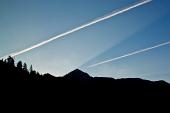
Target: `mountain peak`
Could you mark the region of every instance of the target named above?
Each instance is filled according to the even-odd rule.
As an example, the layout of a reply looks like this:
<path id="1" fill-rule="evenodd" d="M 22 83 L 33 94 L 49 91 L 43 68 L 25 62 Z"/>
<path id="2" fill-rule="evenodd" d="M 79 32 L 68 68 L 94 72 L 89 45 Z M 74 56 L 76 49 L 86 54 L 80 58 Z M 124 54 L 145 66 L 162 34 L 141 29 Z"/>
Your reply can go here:
<path id="1" fill-rule="evenodd" d="M 64 76 L 65 78 L 73 80 L 86 80 L 91 78 L 92 77 L 88 74 L 78 69 L 77 69 L 73 71 Z"/>

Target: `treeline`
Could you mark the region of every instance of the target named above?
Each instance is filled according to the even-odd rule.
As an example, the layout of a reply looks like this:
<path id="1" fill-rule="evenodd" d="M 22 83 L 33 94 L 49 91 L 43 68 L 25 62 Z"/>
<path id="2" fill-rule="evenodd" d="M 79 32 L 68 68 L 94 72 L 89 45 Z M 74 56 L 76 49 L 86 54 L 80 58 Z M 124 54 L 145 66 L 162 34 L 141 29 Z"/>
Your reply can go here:
<path id="1" fill-rule="evenodd" d="M 114 94 L 115 97 L 135 97 L 133 96 L 142 97 L 161 97 L 168 96 L 169 98 L 170 92 L 170 84 L 164 81 L 153 81 L 145 80 L 138 78 L 116 79 L 112 78 L 100 77 L 91 77 L 89 74 L 82 71 L 78 69 L 74 70 L 66 75 L 62 77 L 56 77 L 49 74 L 41 74 L 34 70 L 31 64 L 28 70 L 28 68 L 26 63 L 22 63 L 22 61 L 15 63 L 15 60 L 11 57 L 9 56 L 8 58 L 4 60 L 0 60 L 0 80 L 4 82 L 5 80 L 5 84 L 2 86 L 6 86 L 7 83 L 10 87 L 4 89 L 14 89 L 18 88 L 22 90 L 22 86 L 24 86 L 24 89 L 28 90 L 29 89 L 34 89 L 35 91 L 40 90 L 47 92 L 50 92 L 56 94 L 61 93 L 64 89 L 64 92 L 76 94 L 83 92 L 82 94 L 92 94 L 96 95 L 101 94 L 106 94 L 111 98 L 112 98 Z M 26 80 L 35 80 L 42 81 L 49 80 L 49 82 L 38 82 L 34 82 L 37 84 L 33 84 L 29 82 L 28 81 L 28 85 L 24 85 L 24 83 L 20 84 L 21 83 L 17 81 L 23 81 Z M 58 93 L 56 93 L 52 91 L 56 91 Z M 19 83 L 19 85 L 16 84 Z M 53 81 L 55 82 L 50 82 Z"/>
<path id="2" fill-rule="evenodd" d="M 14 80 L 41 80 L 55 78 L 55 77 L 49 74 L 43 74 L 43 75 L 38 72 L 34 70 L 32 65 L 28 68 L 27 64 L 26 63 L 22 63 L 22 61 L 17 62 L 16 64 L 15 61 L 10 55 L 8 58 L 4 60 L 5 59 L 0 60 L 0 71 L 1 79 Z"/>

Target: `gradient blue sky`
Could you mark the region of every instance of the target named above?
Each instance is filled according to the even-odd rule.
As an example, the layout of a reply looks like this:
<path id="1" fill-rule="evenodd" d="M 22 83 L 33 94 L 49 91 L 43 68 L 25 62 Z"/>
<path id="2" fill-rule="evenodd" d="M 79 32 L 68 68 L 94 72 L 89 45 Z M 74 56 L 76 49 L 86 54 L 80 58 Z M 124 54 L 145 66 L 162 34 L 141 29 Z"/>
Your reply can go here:
<path id="1" fill-rule="evenodd" d="M 145 53 L 140 54 L 92 68 L 85 68 L 89 65 L 105 60 L 120 56 L 133 51 L 138 50 L 159 44 L 170 40 L 170 0 L 153 0 L 153 2 L 112 18 L 112 19 L 104 21 L 95 25 L 65 37 L 65 38 L 54 41 L 46 45 L 29 52 L 16 57 L 16 60 L 21 60 L 33 65 L 34 68 L 42 73 L 48 72 L 57 76 L 63 75 L 77 68 L 79 68 L 89 73 L 93 76 L 104 76 L 117 78 L 138 77 L 153 80 L 157 80 L 162 79 L 170 82 L 170 45 L 158 48 Z M 0 56 L 2 56 L 31 46 L 42 41 L 76 27 L 108 13 L 115 9 L 123 7 L 139 0 L 0 0 Z"/>

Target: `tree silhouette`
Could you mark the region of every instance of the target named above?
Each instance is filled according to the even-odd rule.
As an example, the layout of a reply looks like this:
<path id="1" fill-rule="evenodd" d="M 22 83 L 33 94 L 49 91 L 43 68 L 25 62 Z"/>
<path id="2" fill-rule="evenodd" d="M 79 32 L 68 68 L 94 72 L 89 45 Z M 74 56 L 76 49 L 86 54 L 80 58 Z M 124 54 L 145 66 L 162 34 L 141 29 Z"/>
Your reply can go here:
<path id="1" fill-rule="evenodd" d="M 31 64 L 29 72 L 32 73 L 33 69 L 32 65 Z"/>
<path id="2" fill-rule="evenodd" d="M 23 69 L 24 71 L 28 71 L 27 66 L 27 64 L 25 62 L 23 65 Z"/>
<path id="3" fill-rule="evenodd" d="M 20 70 L 22 70 L 22 61 L 19 61 L 17 64 L 17 68 Z"/>
<path id="4" fill-rule="evenodd" d="M 10 55 L 7 59 L 7 63 L 12 66 L 16 65 L 14 63 L 16 62 L 14 60 Z"/>

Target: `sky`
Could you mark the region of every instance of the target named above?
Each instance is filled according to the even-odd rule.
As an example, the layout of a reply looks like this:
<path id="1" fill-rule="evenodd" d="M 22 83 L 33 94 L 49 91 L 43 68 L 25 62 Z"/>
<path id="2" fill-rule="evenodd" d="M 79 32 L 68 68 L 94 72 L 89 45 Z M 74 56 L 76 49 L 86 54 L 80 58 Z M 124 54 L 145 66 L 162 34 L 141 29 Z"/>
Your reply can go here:
<path id="1" fill-rule="evenodd" d="M 99 76 L 119 78 L 140 78 L 152 80 L 164 80 L 170 82 L 170 59 L 170 44 L 147 52 L 142 53 L 119 60 L 111 62 L 91 68 L 86 68 L 90 65 L 106 60 L 121 56 L 122 55 L 169 41 L 170 41 L 170 0 L 154 0 L 150 3 L 132 10 L 114 17 L 110 19 L 64 37 L 64 38 L 53 41 L 46 45 L 40 47 L 16 57 L 16 61 L 22 60 L 23 61 L 33 65 L 33 68 L 41 73 L 50 73 L 56 76 L 61 76 L 77 68 L 89 73 L 91 76 Z M 68 0 L 0 0 L 0 57 L 16 51 L 24 49 L 45 40 L 95 19 L 104 15 L 116 9 L 124 7 L 140 0 Z"/>

